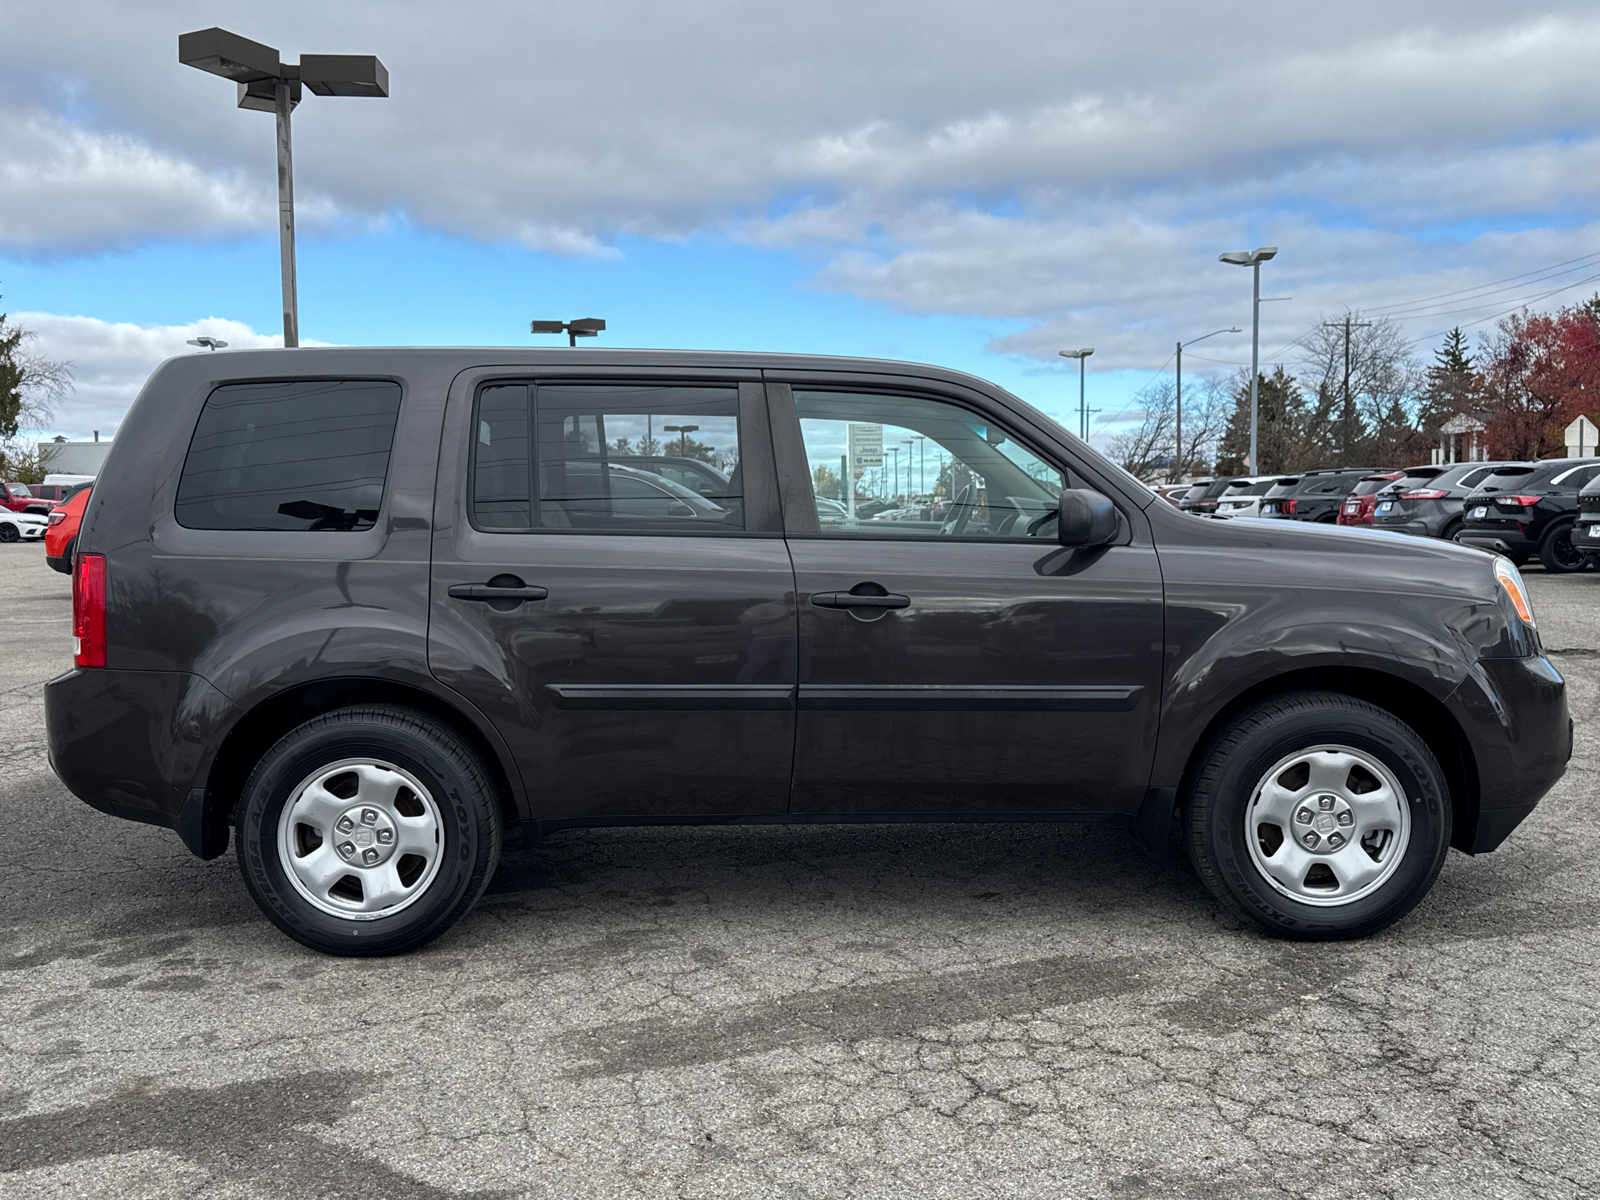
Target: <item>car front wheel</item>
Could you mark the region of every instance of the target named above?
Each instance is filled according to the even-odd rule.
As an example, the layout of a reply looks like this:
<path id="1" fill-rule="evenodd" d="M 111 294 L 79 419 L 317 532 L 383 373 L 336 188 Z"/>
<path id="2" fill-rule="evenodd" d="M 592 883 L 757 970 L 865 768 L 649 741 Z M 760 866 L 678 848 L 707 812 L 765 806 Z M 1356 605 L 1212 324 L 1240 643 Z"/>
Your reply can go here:
<path id="1" fill-rule="evenodd" d="M 415 949 L 443 933 L 474 904 L 494 872 L 501 844 L 499 808 L 493 786 L 475 751 L 451 729 L 417 712 L 382 705 L 341 709 L 312 719 L 284 736 L 263 756 L 245 785 L 239 806 L 237 852 L 247 887 L 265 914 L 286 934 L 312 949 L 343 956 L 391 955 Z"/>
<path id="2" fill-rule="evenodd" d="M 1331 693 L 1299 693 L 1274 699 L 1240 716 L 1212 742 L 1202 756 L 1188 804 L 1187 832 L 1190 855 L 1200 877 L 1219 900 L 1273 934 L 1303 940 L 1354 938 L 1376 933 L 1406 915 L 1430 889 L 1441 868 L 1450 843 L 1451 811 L 1447 785 L 1436 759 L 1415 732 L 1392 714 L 1355 698 Z"/>

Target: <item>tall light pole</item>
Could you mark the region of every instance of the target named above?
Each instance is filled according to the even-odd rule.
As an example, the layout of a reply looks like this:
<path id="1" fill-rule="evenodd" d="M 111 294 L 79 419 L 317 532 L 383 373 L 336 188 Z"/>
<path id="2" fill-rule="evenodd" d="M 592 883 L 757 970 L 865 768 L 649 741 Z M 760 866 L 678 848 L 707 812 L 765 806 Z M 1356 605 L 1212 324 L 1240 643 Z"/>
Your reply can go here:
<path id="1" fill-rule="evenodd" d="M 917 443 L 916 449 L 917 453 L 917 494 L 921 495 L 926 491 L 925 480 L 925 444 L 927 439 L 926 435 L 917 435 L 913 440 Z"/>
<path id="2" fill-rule="evenodd" d="M 688 433 L 697 431 L 700 427 L 696 424 L 674 425 L 664 425 L 664 432 L 679 432 L 681 436 L 680 441 L 680 457 L 687 457 L 687 439 Z"/>
<path id="3" fill-rule="evenodd" d="M 1177 482 L 1182 468 L 1181 440 L 1182 426 L 1182 356 L 1185 344 L 1180 341 L 1176 343 L 1176 384 L 1175 388 L 1176 412 L 1174 464 L 1170 482 Z M 1189 346 L 1222 333 L 1237 333 L 1242 331 L 1237 327 L 1217 330 L 1190 341 Z"/>
<path id="4" fill-rule="evenodd" d="M 1094 353 L 1093 347 L 1076 350 L 1063 350 L 1058 352 L 1060 356 L 1078 360 L 1080 365 L 1080 428 L 1079 435 L 1082 440 L 1087 441 L 1088 429 L 1084 376 L 1086 358 Z"/>
<path id="5" fill-rule="evenodd" d="M 1260 247 L 1252 251 L 1229 252 L 1218 256 L 1221 262 L 1253 268 L 1253 312 L 1251 373 L 1250 377 L 1251 413 L 1250 470 L 1252 474 L 1261 474 L 1258 456 L 1258 405 L 1260 264 L 1274 257 L 1277 252 L 1277 247 Z"/>
<path id="6" fill-rule="evenodd" d="M 900 451 L 898 446 L 890 446 L 885 452 L 893 456 L 891 463 L 892 481 L 890 485 L 891 491 L 890 500 L 892 501 L 898 497 L 893 489 L 897 489 L 899 485 L 898 462 L 898 455 Z"/>
<path id="7" fill-rule="evenodd" d="M 300 100 L 303 87 L 318 95 L 388 97 L 388 71 L 374 55 L 303 55 L 299 64 L 281 63 L 278 50 L 216 27 L 180 35 L 178 49 L 179 62 L 234 81 L 238 85 L 237 107 L 276 113 L 279 220 L 284 346 L 298 347 L 298 325 L 290 113 Z"/>

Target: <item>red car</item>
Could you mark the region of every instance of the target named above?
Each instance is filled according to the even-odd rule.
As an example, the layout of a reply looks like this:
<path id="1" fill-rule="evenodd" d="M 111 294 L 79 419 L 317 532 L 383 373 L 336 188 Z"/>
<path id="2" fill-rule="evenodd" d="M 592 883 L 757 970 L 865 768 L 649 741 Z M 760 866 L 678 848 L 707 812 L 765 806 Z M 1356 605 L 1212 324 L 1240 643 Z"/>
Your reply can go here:
<path id="1" fill-rule="evenodd" d="M 50 504 L 36 497 L 30 484 L 15 482 L 8 482 L 3 485 L 3 494 L 0 494 L 0 505 L 9 511 L 21 513 L 31 511 L 42 512 L 48 510 Z"/>
<path id="2" fill-rule="evenodd" d="M 1340 505 L 1337 520 L 1338 525 L 1372 525 L 1377 493 L 1394 481 L 1404 478 L 1404 471 L 1377 473 L 1362 477 Z"/>
<path id="3" fill-rule="evenodd" d="M 84 487 L 64 503 L 60 504 L 50 513 L 44 541 L 47 563 L 56 570 L 71 575 L 76 542 L 82 517 L 92 489 Z"/>

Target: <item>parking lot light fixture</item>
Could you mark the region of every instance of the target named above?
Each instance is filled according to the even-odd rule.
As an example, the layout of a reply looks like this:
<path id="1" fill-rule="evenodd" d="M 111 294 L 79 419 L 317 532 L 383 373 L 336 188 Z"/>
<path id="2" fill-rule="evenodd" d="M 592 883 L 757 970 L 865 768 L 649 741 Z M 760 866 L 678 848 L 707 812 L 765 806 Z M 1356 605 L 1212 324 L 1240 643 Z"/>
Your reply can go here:
<path id="1" fill-rule="evenodd" d="M 1252 354 L 1250 380 L 1251 408 L 1251 427 L 1249 468 L 1252 474 L 1261 474 L 1258 458 L 1258 384 L 1259 360 L 1260 264 L 1273 258 L 1277 252 L 1277 247 L 1259 247 L 1252 251 L 1226 252 L 1219 256 L 1219 261 L 1232 265 L 1247 266 L 1253 268 L 1253 301 Z"/>
<path id="2" fill-rule="evenodd" d="M 201 336 L 194 339 L 189 339 L 186 344 L 202 348 L 206 348 L 212 351 L 229 346 L 227 341 L 206 336 Z"/>
<path id="3" fill-rule="evenodd" d="M 582 337 L 594 337 L 606 329 L 606 320 L 595 318 L 584 318 L 564 322 L 557 320 L 535 320 L 530 322 L 530 332 L 534 334 L 567 334 L 569 338 L 569 347 L 575 347 L 577 338 Z"/>
<path id="4" fill-rule="evenodd" d="M 687 437 L 690 432 L 698 431 L 699 427 L 696 423 L 676 426 L 669 425 L 663 426 L 664 432 L 680 432 L 680 457 L 687 457 Z"/>
<path id="5" fill-rule="evenodd" d="M 1181 441 L 1182 423 L 1182 356 L 1185 343 L 1176 342 L 1175 409 L 1175 445 L 1173 466 L 1169 481 L 1176 483 L 1182 468 Z M 1242 331 L 1237 327 L 1232 327 L 1227 329 L 1217 330 L 1190 341 L 1187 345 L 1192 345 L 1222 333 L 1237 333 Z"/>
<path id="6" fill-rule="evenodd" d="M 372 55 L 305 55 L 299 64 L 283 63 L 278 50 L 217 27 L 179 35 L 179 62 L 233 81 L 237 86 L 237 107 L 276 113 L 279 220 L 284 346 L 298 347 L 298 325 L 290 114 L 301 98 L 302 86 L 317 95 L 388 97 L 388 72 L 382 62 Z"/>
<path id="7" fill-rule="evenodd" d="M 1088 412 L 1086 407 L 1084 374 L 1085 362 L 1086 358 L 1094 353 L 1093 347 L 1075 350 L 1062 350 L 1058 352 L 1062 357 L 1077 359 L 1080 365 L 1080 420 L 1079 435 L 1082 440 L 1087 441 L 1088 435 Z"/>

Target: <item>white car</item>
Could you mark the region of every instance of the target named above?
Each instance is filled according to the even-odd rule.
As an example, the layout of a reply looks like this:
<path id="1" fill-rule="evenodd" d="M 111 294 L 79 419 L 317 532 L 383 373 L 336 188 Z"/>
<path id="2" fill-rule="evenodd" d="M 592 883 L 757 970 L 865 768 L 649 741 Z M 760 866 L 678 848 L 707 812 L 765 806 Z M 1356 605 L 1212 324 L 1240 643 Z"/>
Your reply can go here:
<path id="1" fill-rule="evenodd" d="M 1216 517 L 1259 517 L 1262 497 L 1280 477 L 1275 475 L 1240 480 L 1228 488 L 1217 501 Z"/>
<path id="2" fill-rule="evenodd" d="M 0 511 L 0 542 L 11 543 L 22 541 L 35 541 L 42 540 L 48 524 L 47 517 L 32 513 L 17 513 L 6 511 Z"/>

